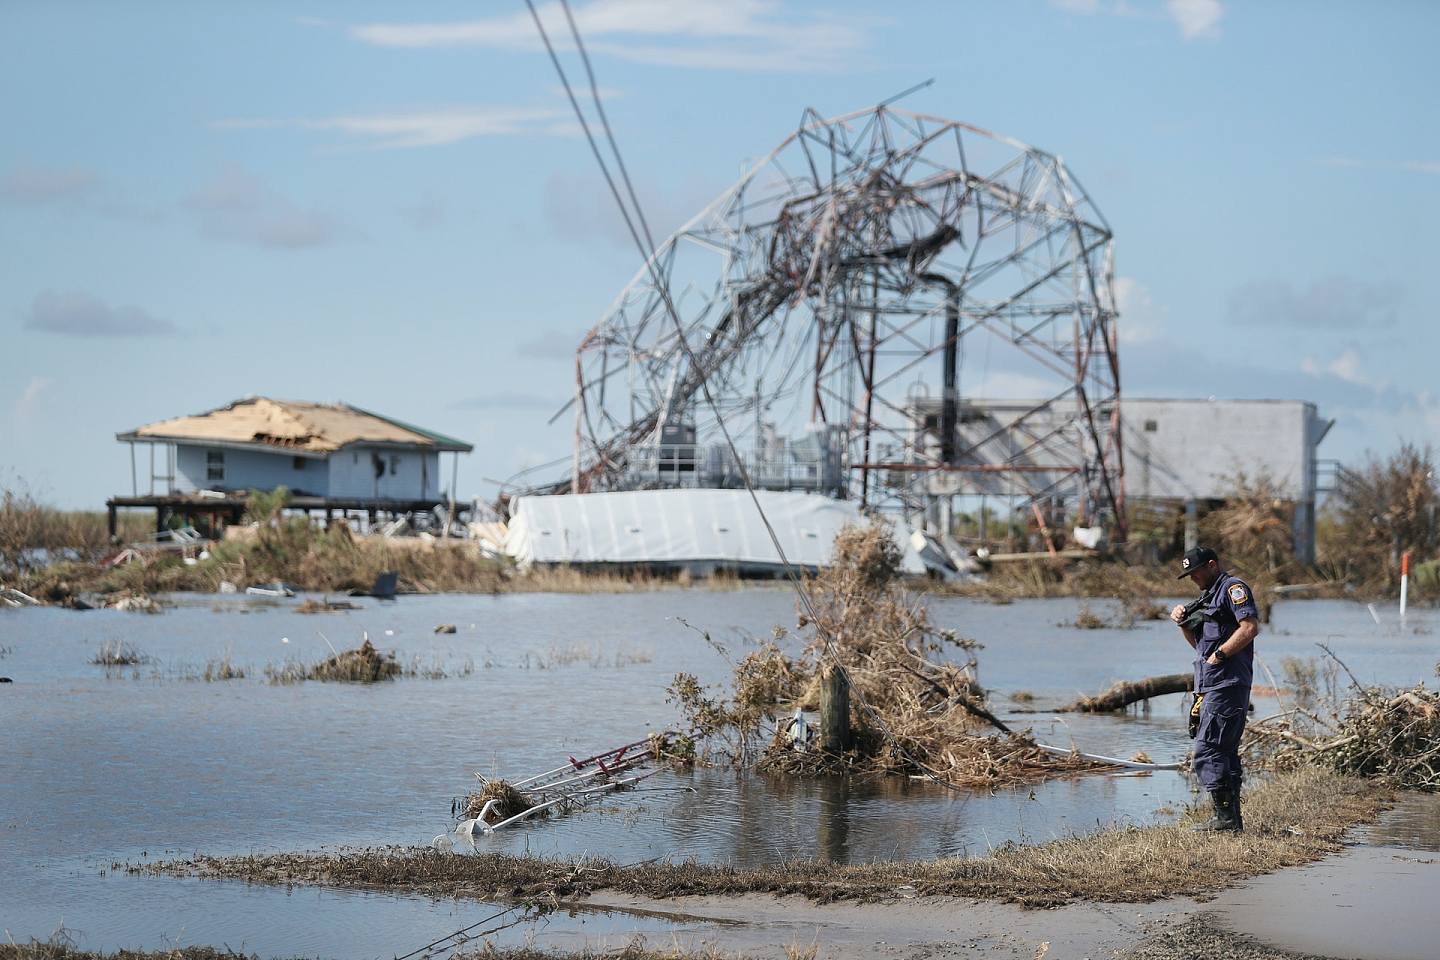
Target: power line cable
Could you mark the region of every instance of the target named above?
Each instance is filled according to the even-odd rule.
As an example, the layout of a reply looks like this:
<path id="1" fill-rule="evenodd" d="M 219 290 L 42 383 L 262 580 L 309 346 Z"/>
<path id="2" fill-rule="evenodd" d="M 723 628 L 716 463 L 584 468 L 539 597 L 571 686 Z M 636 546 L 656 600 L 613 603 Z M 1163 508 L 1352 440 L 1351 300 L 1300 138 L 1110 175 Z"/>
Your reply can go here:
<path id="1" fill-rule="evenodd" d="M 949 780 L 911 752 L 890 730 L 883 718 L 850 681 L 849 673 L 836 654 L 834 639 L 822 625 L 808 592 L 789 559 L 759 499 L 747 470 L 709 387 L 703 365 L 688 342 L 679 313 L 658 270 L 653 239 L 647 247 L 641 233 L 650 241 L 651 234 L 602 105 L 600 93 L 590 61 L 567 0 L 560 1 L 587 74 L 598 117 L 625 184 L 634 213 L 633 218 L 608 167 L 532 0 L 525 0 L 549 56 L 614 199 L 667 312 L 675 326 L 679 343 L 691 367 L 700 373 L 698 386 L 716 418 L 720 431 L 739 470 L 740 476 L 782 564 L 782 568 L 823 642 L 825 654 L 846 679 L 862 710 L 903 755 L 930 779 L 957 791 L 965 791 L 964 787 Z M 635 220 L 640 221 L 641 231 L 636 230 Z"/>

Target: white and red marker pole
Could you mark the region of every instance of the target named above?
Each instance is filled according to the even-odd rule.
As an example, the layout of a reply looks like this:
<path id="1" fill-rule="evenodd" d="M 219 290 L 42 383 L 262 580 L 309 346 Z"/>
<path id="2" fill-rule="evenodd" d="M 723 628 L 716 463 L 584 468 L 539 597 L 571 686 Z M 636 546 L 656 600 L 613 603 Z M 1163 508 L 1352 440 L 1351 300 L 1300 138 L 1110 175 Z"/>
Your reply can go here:
<path id="1" fill-rule="evenodd" d="M 1401 563 L 1400 603 L 1400 616 L 1402 621 L 1406 615 L 1408 588 L 1408 576 L 1410 561 L 1410 552 L 1407 551 L 1402 554 Z"/>

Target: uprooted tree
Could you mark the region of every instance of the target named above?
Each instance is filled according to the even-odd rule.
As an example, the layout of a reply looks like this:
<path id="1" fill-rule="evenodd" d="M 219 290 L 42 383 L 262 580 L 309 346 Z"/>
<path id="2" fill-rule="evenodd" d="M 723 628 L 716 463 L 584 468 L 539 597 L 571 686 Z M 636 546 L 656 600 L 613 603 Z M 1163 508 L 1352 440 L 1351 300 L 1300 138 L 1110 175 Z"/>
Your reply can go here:
<path id="1" fill-rule="evenodd" d="M 739 765 L 803 775 L 836 772 L 936 776 L 952 783 L 983 785 L 1041 779 L 1088 765 L 1077 757 L 1055 757 L 1044 752 L 1026 735 L 1012 732 L 987 709 L 977 675 L 980 644 L 933 625 L 925 608 L 900 582 L 900 551 L 887 527 L 878 525 L 844 530 L 836 539 L 832 565 L 804 582 L 809 604 L 802 607 L 797 630 L 805 642 L 797 655 L 787 655 L 778 644 L 786 639 L 785 630 L 737 663 L 730 693 L 708 691 L 690 674 L 678 674 L 669 689 L 670 699 L 679 705 L 696 737 Z M 789 714 L 818 708 L 823 669 L 842 668 L 849 681 L 851 749 L 838 754 L 796 735 L 797 723 Z"/>

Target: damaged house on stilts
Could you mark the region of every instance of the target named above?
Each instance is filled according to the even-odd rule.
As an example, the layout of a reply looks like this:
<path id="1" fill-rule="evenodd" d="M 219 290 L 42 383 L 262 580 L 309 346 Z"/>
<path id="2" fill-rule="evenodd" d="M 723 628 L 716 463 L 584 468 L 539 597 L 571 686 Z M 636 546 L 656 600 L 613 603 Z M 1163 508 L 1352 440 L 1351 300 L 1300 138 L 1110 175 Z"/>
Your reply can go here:
<path id="1" fill-rule="evenodd" d="M 118 509 L 154 509 L 157 530 L 165 530 L 175 517 L 214 536 L 244 515 L 250 491 L 271 492 L 283 486 L 291 492 L 288 508 L 326 517 L 357 517 L 369 525 L 403 517 L 421 526 L 470 508 L 455 502 L 458 456 L 474 449 L 469 443 L 344 403 L 328 404 L 249 397 L 203 413 L 156 422 L 116 435 L 131 448 L 132 494 L 107 500 L 110 536 L 115 536 Z M 449 452 L 450 482 L 443 489 L 441 457 Z M 148 446 L 147 467 L 142 466 L 135 449 Z M 140 470 L 149 469 L 142 493 Z"/>

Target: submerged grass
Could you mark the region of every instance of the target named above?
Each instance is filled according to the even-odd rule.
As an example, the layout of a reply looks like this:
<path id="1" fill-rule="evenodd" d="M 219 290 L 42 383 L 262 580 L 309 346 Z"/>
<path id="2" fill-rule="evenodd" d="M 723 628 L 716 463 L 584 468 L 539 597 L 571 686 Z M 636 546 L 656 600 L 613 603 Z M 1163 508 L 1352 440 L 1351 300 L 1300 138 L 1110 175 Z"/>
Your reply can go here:
<path id="1" fill-rule="evenodd" d="M 1012 902 L 1033 907 L 1053 907 L 1074 901 L 1145 902 L 1177 895 L 1209 895 L 1255 875 L 1309 862 L 1340 848 L 1347 829 L 1374 818 L 1385 807 L 1391 794 L 1374 783 L 1311 767 L 1276 775 L 1247 795 L 1245 834 L 1225 835 L 1192 833 L 1187 822 L 1151 827 L 1112 827 L 1091 835 L 1066 838 L 1034 846 L 1007 844 L 982 857 L 844 865 L 818 860 L 793 861 L 754 869 L 686 861 L 619 865 L 599 858 L 564 861 L 495 853 L 459 856 L 424 848 L 383 848 L 337 853 L 271 854 L 126 865 L 129 872 L 245 880 L 256 883 L 377 889 L 440 896 L 544 903 L 604 890 L 651 898 L 758 893 L 802 896 L 818 902 L 892 899 L 902 887 L 920 896 L 948 896 Z"/>
<path id="2" fill-rule="evenodd" d="M 116 667 L 137 666 L 149 662 L 150 658 L 136 647 L 125 641 L 116 639 L 104 642 L 90 662 L 108 668 Z"/>

